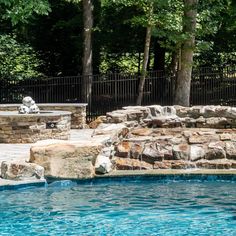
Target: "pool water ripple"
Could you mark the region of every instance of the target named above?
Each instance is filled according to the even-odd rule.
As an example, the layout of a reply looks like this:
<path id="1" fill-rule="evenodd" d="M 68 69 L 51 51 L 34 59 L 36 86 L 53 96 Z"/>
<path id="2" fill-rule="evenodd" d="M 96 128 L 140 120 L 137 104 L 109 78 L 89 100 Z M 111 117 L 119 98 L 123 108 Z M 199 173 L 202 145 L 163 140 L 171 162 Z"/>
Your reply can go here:
<path id="1" fill-rule="evenodd" d="M 45 188 L 26 189 L 14 191 L 2 191 L 0 197 L 0 235 L 120 235 L 172 235 L 221 235 L 231 236 L 236 235 L 236 181 L 230 181 L 147 181 L 138 181 L 132 180 L 130 181 L 114 182 L 94 184 L 68 184 L 53 184 Z"/>

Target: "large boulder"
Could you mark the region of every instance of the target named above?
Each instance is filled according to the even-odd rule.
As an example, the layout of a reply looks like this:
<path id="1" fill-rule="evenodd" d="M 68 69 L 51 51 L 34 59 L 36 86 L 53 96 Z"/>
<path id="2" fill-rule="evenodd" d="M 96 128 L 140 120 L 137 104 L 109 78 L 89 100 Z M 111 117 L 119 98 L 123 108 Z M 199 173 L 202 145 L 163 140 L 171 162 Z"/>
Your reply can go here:
<path id="1" fill-rule="evenodd" d="M 43 167 L 33 163 L 28 163 L 22 160 L 12 160 L 10 161 L 3 161 L 1 164 L 1 175 L 3 179 L 16 180 L 35 179 L 44 179 L 44 169 Z"/>
<path id="2" fill-rule="evenodd" d="M 153 118 L 151 124 L 155 127 L 167 127 L 165 128 L 177 127 L 181 126 L 181 122 L 180 118 L 175 115 L 168 115 L 170 116 L 165 115 L 167 116 L 163 116 L 155 117 Z"/>
<path id="3" fill-rule="evenodd" d="M 44 167 L 45 169 L 45 177 L 58 178 L 76 179 L 91 178 L 95 176 L 95 170 L 94 166 L 96 158 L 103 148 L 103 143 L 99 142 L 88 140 L 90 141 L 66 142 L 60 141 L 62 142 L 45 144 L 40 145 L 40 144 L 32 146 L 30 152 L 30 162 L 35 163 Z"/>
<path id="4" fill-rule="evenodd" d="M 107 118 L 107 121 L 110 123 L 122 123 L 128 121 L 135 121 L 133 120 L 139 121 L 144 115 L 145 110 L 141 109 L 132 109 L 132 107 L 126 107 L 126 109 L 113 111 L 114 112 L 109 112 L 106 114 Z"/>

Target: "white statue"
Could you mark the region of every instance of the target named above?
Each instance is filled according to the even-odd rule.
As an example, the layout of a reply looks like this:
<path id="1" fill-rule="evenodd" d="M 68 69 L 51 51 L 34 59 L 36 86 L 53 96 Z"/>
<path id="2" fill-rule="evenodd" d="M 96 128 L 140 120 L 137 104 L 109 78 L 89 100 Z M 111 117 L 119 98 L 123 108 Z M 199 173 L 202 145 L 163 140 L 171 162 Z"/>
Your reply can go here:
<path id="1" fill-rule="evenodd" d="M 22 101 L 23 104 L 19 107 L 19 113 L 22 114 L 26 114 L 39 113 L 40 111 L 38 107 L 35 103 L 35 102 L 31 97 L 27 96 L 28 97 L 24 97 Z"/>
<path id="2" fill-rule="evenodd" d="M 27 106 L 23 105 L 22 104 L 19 108 L 18 112 L 21 114 L 28 114 L 29 112 L 29 108 Z"/>

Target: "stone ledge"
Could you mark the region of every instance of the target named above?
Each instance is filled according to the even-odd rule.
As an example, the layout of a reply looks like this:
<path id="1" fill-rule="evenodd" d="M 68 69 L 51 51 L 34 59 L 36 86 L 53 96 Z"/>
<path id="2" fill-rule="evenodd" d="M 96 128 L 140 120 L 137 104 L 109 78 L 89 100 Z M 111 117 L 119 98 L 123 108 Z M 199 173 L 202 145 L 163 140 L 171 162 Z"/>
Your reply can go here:
<path id="1" fill-rule="evenodd" d="M 19 181 L 2 179 L 0 177 L 0 190 L 10 190 L 22 188 L 31 187 L 42 187 L 46 186 L 47 183 L 46 180 L 23 180 Z"/>
<path id="2" fill-rule="evenodd" d="M 111 172 L 104 175 L 96 175 L 96 177 L 104 177 L 102 178 L 111 177 L 116 177 L 135 176 L 150 176 L 169 175 L 235 175 L 236 177 L 236 169 L 226 169 L 228 170 L 220 169 L 197 169 L 193 168 L 195 169 L 184 169 L 179 170 L 173 169 L 168 169 L 162 170 L 164 169 L 152 170 L 115 170 Z"/>

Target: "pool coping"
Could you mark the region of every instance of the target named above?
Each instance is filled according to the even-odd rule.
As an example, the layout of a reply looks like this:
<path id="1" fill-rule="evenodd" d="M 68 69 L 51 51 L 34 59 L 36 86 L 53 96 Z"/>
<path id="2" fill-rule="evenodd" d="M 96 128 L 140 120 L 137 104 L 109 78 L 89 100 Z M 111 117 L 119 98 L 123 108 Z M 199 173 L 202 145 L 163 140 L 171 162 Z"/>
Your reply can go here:
<path id="1" fill-rule="evenodd" d="M 120 179 L 128 177 L 165 177 L 163 176 L 170 177 L 179 177 L 183 176 L 188 177 L 193 177 L 200 176 L 198 177 L 207 176 L 226 176 L 230 177 L 231 176 L 236 177 L 236 169 L 220 169 L 222 170 L 214 169 L 191 169 L 179 170 L 167 169 L 163 170 L 115 170 L 109 173 L 102 175 L 95 175 L 94 178 L 86 179 L 50 179 L 49 177 L 49 182 L 64 180 L 69 180 L 83 183 L 92 182 L 98 180 L 107 179 L 114 180 L 118 178 Z M 44 187 L 47 185 L 47 181 L 45 179 L 15 180 L 0 179 L 0 190 L 13 190 L 30 187 Z"/>
<path id="2" fill-rule="evenodd" d="M 105 177 L 103 178 L 110 177 L 117 177 L 136 176 L 150 176 L 169 175 L 236 175 L 236 169 L 160 169 L 156 170 L 115 170 L 109 173 L 102 175 L 96 175 L 95 178 L 98 177 Z"/>
<path id="3" fill-rule="evenodd" d="M 24 188 L 29 187 L 42 187 L 46 186 L 47 183 L 45 179 L 37 179 L 31 180 L 33 179 L 27 180 L 13 180 L 1 179 L 0 177 L 0 191 L 3 190 L 8 190 Z"/>

